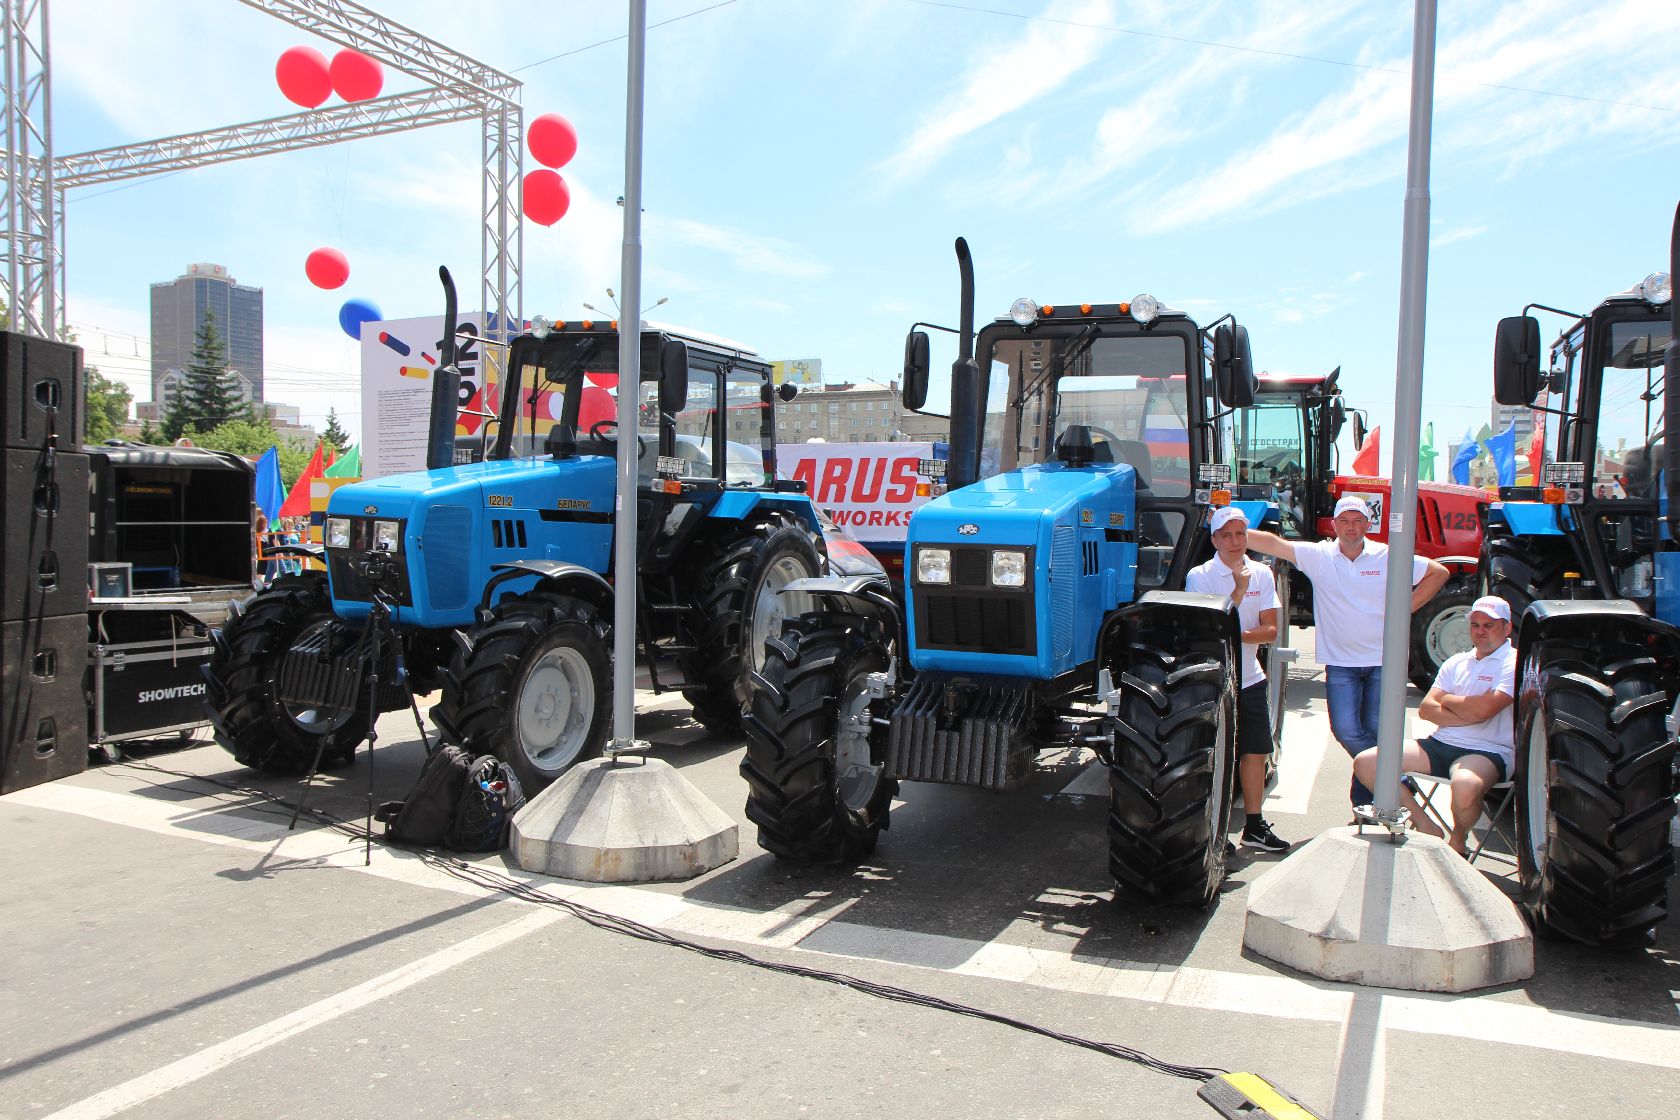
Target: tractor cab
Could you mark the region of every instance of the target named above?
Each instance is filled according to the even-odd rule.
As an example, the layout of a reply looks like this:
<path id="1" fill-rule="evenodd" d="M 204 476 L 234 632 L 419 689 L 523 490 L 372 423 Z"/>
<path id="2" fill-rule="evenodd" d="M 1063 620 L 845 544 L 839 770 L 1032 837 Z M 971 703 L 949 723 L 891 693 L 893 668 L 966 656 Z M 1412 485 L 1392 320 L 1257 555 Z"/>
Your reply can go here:
<path id="1" fill-rule="evenodd" d="M 1324 377 L 1263 373 L 1258 376 L 1253 405 L 1234 411 L 1225 418 L 1223 444 L 1232 473 L 1233 501 L 1243 506 L 1252 524 L 1295 540 L 1318 540 L 1318 522 L 1329 517 L 1335 500 L 1331 487 L 1336 477 L 1336 442 L 1349 417 L 1338 383 L 1340 369 Z M 1362 418 L 1354 416 L 1357 428 Z"/>
<path id="2" fill-rule="evenodd" d="M 1574 315 L 1537 305 L 1499 323 L 1495 351 L 1495 397 L 1501 404 L 1531 406 L 1535 415 L 1540 471 L 1533 486 L 1500 488 L 1501 503 L 1489 513 L 1490 527 L 1500 539 L 1526 542 L 1526 550 L 1556 559 L 1535 572 L 1541 583 L 1532 598 L 1622 598 L 1671 625 L 1680 625 L 1680 557 L 1664 518 L 1665 457 L 1671 440 L 1666 429 L 1664 353 L 1671 340 L 1672 283 L 1667 273 L 1658 273 L 1608 298 L 1589 314 Z M 1541 371 L 1540 327 L 1532 309 L 1566 315 L 1568 320 L 1551 345 L 1546 369 Z"/>

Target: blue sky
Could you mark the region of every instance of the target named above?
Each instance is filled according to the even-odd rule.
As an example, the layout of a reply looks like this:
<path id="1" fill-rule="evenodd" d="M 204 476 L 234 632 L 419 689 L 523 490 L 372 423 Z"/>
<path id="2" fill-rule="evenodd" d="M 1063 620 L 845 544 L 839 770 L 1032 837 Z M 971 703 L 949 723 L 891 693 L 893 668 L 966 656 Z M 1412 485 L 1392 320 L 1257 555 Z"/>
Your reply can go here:
<path id="1" fill-rule="evenodd" d="M 1403 2 L 986 0 L 967 5 L 887 0 L 651 0 L 650 21 L 687 17 L 649 32 L 643 302 L 668 297 L 657 317 L 750 342 L 769 358 L 821 358 L 829 381 L 894 377 L 911 321 L 956 322 L 955 236 L 966 236 L 974 252 L 982 322 L 1024 294 L 1043 302 L 1118 301 L 1146 291 L 1206 322 L 1228 311 L 1249 326 L 1259 367 L 1311 374 L 1341 366 L 1350 400 L 1385 425 L 1393 407 L 1412 4 Z M 1489 0 L 1441 5 L 1423 419 L 1435 422 L 1439 446 L 1487 420 L 1494 321 L 1533 300 L 1579 310 L 1665 266 L 1668 230 L 1680 192 L 1680 94 L 1671 77 L 1680 5 L 1616 0 Z M 357 349 L 335 322 L 347 294 L 373 298 L 391 319 L 439 313 L 438 264 L 473 289 L 478 267 L 479 127 L 462 123 L 70 193 L 66 214 L 69 317 L 103 370 L 144 384 L 149 285 L 207 260 L 266 290 L 269 392 L 320 424 L 330 404 L 357 426 Z M 272 77 L 275 58 L 292 44 L 335 47 L 234 0 L 51 0 L 56 150 L 70 154 L 289 113 Z M 558 226 L 525 228 L 524 313 L 574 318 L 619 285 L 625 46 L 620 4 L 386 2 L 381 11 L 524 80 L 525 117 L 560 111 L 578 126 L 581 151 L 565 171 L 574 205 Z M 346 288 L 322 293 L 304 279 L 303 258 L 319 244 L 340 247 L 353 265 Z M 387 93 L 416 84 L 388 72 Z"/>

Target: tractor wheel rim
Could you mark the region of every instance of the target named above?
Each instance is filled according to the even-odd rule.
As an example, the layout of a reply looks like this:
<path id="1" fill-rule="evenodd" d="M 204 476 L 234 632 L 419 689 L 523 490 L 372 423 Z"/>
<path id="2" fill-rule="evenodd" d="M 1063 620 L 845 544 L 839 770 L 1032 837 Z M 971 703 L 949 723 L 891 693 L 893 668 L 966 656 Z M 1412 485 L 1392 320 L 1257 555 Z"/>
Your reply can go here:
<path id="1" fill-rule="evenodd" d="M 1212 775 L 1208 801 L 1209 829 L 1207 856 L 1208 876 L 1215 890 L 1219 884 L 1213 881 L 1218 869 L 1222 865 L 1227 821 L 1231 808 L 1228 786 L 1228 764 L 1226 746 L 1229 719 L 1226 702 L 1222 699 L 1216 708 Z"/>
<path id="2" fill-rule="evenodd" d="M 1548 775 L 1549 755 L 1545 724 L 1547 712 L 1543 705 L 1534 715 L 1528 737 L 1524 794 L 1527 820 L 1527 840 L 1531 862 L 1537 876 L 1544 874 L 1550 825 Z"/>
<path id="3" fill-rule="evenodd" d="M 803 561 L 795 555 L 785 555 L 776 559 L 768 569 L 755 597 L 749 637 L 748 661 L 755 671 L 763 668 L 765 643 L 780 634 L 784 620 L 798 617 L 813 608 L 810 596 L 802 593 L 782 594 L 781 589 L 794 580 L 812 575 Z"/>
<path id="4" fill-rule="evenodd" d="M 345 720 L 347 713 L 322 708 L 315 704 L 280 700 L 280 708 L 292 725 L 305 734 L 315 736 L 331 735 Z M 332 625 L 333 619 L 323 618 L 298 633 L 290 642 L 294 645 L 300 644 L 321 630 Z"/>
<path id="5" fill-rule="evenodd" d="M 587 661 L 579 651 L 569 648 L 557 648 L 545 652 L 533 665 L 520 692 L 516 713 L 520 747 L 529 761 L 540 770 L 550 772 L 562 769 L 574 762 L 588 738 L 596 698 L 594 680 Z"/>
<path id="6" fill-rule="evenodd" d="M 870 698 L 866 675 L 860 674 L 853 678 L 840 702 L 835 740 L 835 780 L 839 799 L 852 811 L 863 811 L 872 801 L 879 783 L 882 767 L 872 761 L 870 738 Z"/>
<path id="7" fill-rule="evenodd" d="M 1455 654 L 1473 648 L 1469 633 L 1469 605 L 1459 605 L 1447 609 L 1434 616 L 1427 629 L 1425 636 L 1426 647 L 1434 665 L 1439 666 Z"/>

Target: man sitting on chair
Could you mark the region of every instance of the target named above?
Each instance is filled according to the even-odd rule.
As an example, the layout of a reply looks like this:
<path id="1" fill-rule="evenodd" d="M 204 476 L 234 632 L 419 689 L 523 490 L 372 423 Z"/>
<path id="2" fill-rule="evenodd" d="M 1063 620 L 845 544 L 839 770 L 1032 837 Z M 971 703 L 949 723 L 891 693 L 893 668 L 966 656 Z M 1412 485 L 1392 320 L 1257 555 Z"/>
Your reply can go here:
<path id="1" fill-rule="evenodd" d="M 1433 685 L 1418 709 L 1419 718 L 1437 725 L 1436 733 L 1404 747 L 1402 771 L 1425 773 L 1451 779 L 1452 835 L 1446 839 L 1454 851 L 1464 855 L 1466 838 L 1480 816 L 1486 791 L 1507 778 L 1514 761 L 1512 710 L 1516 653 L 1509 639 L 1512 627 L 1509 605 L 1500 597 L 1484 596 L 1474 601 L 1468 620 L 1473 649 L 1451 656 L 1440 670 Z M 1402 783 L 1401 796 L 1418 830 L 1440 837 L 1441 831 L 1426 817 L 1407 784 Z M 1376 780 L 1377 748 L 1369 748 L 1354 759 L 1355 776 L 1368 787 Z"/>

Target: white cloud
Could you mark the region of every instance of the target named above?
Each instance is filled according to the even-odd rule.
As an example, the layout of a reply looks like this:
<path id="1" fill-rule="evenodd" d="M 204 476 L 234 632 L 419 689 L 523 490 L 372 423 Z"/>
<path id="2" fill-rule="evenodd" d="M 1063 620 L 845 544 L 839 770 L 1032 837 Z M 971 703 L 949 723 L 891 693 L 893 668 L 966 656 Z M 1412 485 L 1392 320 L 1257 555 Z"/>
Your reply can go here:
<path id="1" fill-rule="evenodd" d="M 807 258 L 796 245 L 782 239 L 764 236 L 689 219 L 671 218 L 649 215 L 644 224 L 651 236 L 666 237 L 673 242 L 715 252 L 725 256 L 733 267 L 747 272 L 793 279 L 817 279 L 830 273 L 829 266 Z"/>
<path id="2" fill-rule="evenodd" d="M 1481 225 L 1467 225 L 1440 232 L 1432 235 L 1429 244 L 1432 250 L 1476 237 L 1487 232 L 1488 227 Z"/>
<path id="3" fill-rule="evenodd" d="M 926 171 L 958 140 L 1056 91 L 1097 57 L 1112 40 L 1111 33 L 1070 24 L 1108 23 L 1115 17 L 1111 0 L 1056 0 L 1042 12 L 1043 19 L 1067 22 L 1031 22 L 1002 46 L 982 53 L 964 75 L 959 89 L 931 109 L 896 152 L 883 161 L 879 168 L 887 182 L 903 180 Z"/>

